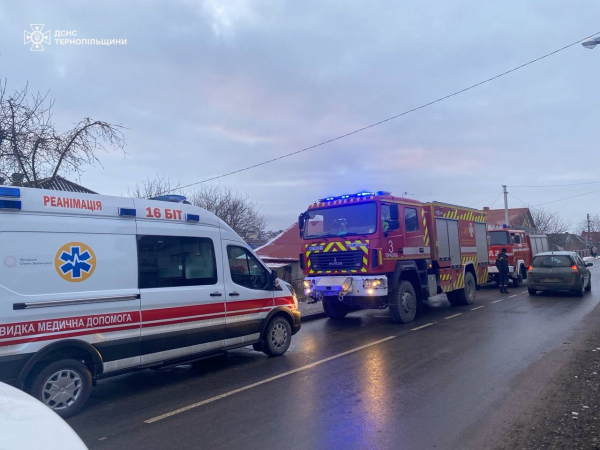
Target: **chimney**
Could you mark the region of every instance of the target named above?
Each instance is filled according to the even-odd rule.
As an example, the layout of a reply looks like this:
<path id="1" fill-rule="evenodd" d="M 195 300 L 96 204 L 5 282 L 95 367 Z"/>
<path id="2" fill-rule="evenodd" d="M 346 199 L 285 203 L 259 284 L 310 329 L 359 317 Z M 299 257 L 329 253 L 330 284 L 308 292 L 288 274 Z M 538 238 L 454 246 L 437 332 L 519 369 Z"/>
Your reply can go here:
<path id="1" fill-rule="evenodd" d="M 489 211 L 490 209 L 491 208 L 486 206 L 484 207 L 483 208 L 484 211 Z"/>
<path id="2" fill-rule="evenodd" d="M 23 185 L 24 175 L 25 174 L 17 173 L 13 173 L 11 176 L 11 182 L 13 186 L 21 186 Z"/>

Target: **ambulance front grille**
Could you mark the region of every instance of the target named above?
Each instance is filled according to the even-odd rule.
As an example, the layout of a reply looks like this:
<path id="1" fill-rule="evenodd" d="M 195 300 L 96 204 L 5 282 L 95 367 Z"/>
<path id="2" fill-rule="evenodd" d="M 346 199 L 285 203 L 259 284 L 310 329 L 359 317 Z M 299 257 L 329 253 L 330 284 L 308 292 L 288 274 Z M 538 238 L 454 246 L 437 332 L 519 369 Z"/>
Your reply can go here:
<path id="1" fill-rule="evenodd" d="M 362 251 L 349 251 L 345 252 L 314 253 L 310 255 L 311 268 L 316 271 L 330 271 L 353 270 L 360 270 L 363 264 L 363 257 L 366 254 Z"/>

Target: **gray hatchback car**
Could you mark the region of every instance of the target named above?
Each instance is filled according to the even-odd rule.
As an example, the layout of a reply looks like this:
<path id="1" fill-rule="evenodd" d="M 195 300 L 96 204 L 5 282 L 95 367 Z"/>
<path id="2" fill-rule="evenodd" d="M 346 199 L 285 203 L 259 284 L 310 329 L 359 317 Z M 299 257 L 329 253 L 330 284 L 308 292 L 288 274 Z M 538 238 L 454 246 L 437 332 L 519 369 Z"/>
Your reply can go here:
<path id="1" fill-rule="evenodd" d="M 567 290 L 580 297 L 591 290 L 591 274 L 588 268 L 594 264 L 584 262 L 580 256 L 575 252 L 570 252 L 562 251 L 560 252 L 550 252 L 540 253 L 535 256 L 529 269 L 527 281 L 529 294 L 536 295 L 537 291 L 544 291 Z"/>

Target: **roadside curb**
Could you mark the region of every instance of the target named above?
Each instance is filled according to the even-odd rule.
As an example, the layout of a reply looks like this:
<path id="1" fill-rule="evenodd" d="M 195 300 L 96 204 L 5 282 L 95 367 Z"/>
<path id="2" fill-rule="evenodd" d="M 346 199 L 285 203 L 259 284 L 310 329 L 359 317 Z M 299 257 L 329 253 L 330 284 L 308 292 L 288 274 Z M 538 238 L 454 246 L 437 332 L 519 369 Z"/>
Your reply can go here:
<path id="1" fill-rule="evenodd" d="M 323 311 L 322 313 L 315 313 L 304 316 L 301 317 L 301 323 L 309 322 L 321 319 L 326 317 L 326 315 Z"/>

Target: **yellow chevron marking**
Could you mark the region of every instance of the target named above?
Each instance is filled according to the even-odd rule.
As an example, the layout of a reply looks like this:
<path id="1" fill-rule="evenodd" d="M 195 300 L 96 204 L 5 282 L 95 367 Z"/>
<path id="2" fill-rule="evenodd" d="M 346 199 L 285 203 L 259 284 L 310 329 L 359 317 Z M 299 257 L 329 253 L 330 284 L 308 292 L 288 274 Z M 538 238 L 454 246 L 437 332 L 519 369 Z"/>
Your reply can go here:
<path id="1" fill-rule="evenodd" d="M 361 272 L 367 272 L 367 269 L 365 268 L 361 268 Z"/>
<path id="2" fill-rule="evenodd" d="M 337 245 L 341 251 L 346 251 L 346 249 L 342 243 L 340 242 L 336 242 Z"/>
<path id="3" fill-rule="evenodd" d="M 324 250 L 322 251 L 327 252 L 330 250 L 334 243 L 332 242 L 328 244 L 327 245 L 324 249 Z"/>

